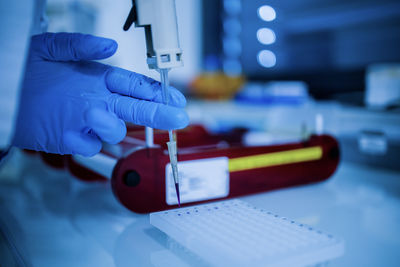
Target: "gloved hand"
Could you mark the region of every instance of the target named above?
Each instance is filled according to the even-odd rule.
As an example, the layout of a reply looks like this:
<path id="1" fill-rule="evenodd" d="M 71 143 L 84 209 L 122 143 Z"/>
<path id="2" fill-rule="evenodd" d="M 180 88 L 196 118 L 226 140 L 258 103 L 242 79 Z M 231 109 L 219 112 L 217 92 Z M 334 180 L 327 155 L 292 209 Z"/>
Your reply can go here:
<path id="1" fill-rule="evenodd" d="M 20 100 L 20 104 L 13 143 L 17 147 L 34 150 L 62 154 L 80 154 L 86 156 L 90 156 L 99 152 L 102 146 L 102 141 L 113 144 L 121 141 L 126 136 L 126 127 L 124 121 L 160 129 L 174 129 L 186 127 L 189 120 L 184 108 L 186 101 L 183 95 L 177 90 L 171 87 L 170 92 L 169 106 L 162 105 L 162 96 L 160 83 L 152 79 L 133 72 L 91 61 L 111 57 L 117 49 L 117 43 L 109 39 L 74 33 L 46 33 L 32 37 L 29 55 Z"/>

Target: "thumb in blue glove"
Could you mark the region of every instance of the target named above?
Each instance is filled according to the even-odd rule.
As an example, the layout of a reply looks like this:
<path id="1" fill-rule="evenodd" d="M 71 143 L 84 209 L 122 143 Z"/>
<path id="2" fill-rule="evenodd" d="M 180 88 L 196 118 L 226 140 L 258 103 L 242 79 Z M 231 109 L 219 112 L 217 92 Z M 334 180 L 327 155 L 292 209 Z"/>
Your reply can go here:
<path id="1" fill-rule="evenodd" d="M 102 142 L 114 144 L 119 142 L 126 136 L 126 127 L 124 121 L 160 129 L 174 129 L 183 128 L 188 125 L 189 120 L 184 108 L 186 101 L 183 95 L 176 89 L 170 87 L 170 107 L 162 104 L 161 86 L 159 82 L 139 74 L 118 68 L 91 61 L 112 56 L 117 48 L 117 43 L 109 39 L 74 33 L 46 33 L 32 37 L 29 55 L 21 95 L 19 114 L 17 120 L 13 144 L 21 148 L 60 154 L 80 154 L 86 156 L 94 155 L 101 150 Z"/>

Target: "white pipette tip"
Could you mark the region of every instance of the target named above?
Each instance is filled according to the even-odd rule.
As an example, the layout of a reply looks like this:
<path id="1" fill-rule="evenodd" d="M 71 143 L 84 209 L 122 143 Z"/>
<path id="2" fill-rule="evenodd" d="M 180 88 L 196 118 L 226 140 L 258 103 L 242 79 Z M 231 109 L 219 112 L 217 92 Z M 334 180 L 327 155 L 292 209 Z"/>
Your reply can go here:
<path id="1" fill-rule="evenodd" d="M 179 184 L 179 180 L 177 164 L 177 146 L 175 141 L 171 140 L 168 142 L 167 143 L 169 156 L 172 169 L 173 176 L 175 185 L 176 192 L 178 200 L 178 204 L 180 208 L 180 199 Z"/>
<path id="2" fill-rule="evenodd" d="M 168 131 L 169 135 L 169 142 L 167 142 L 169 156 L 172 169 L 175 186 L 178 202 L 179 208 L 180 206 L 180 200 L 179 181 L 177 163 L 177 146 L 175 141 L 174 141 L 172 129 Z M 159 69 L 159 70 L 161 77 L 161 83 L 162 89 L 163 101 L 165 105 L 168 105 L 169 99 L 168 89 L 169 87 L 168 73 L 169 69 Z"/>

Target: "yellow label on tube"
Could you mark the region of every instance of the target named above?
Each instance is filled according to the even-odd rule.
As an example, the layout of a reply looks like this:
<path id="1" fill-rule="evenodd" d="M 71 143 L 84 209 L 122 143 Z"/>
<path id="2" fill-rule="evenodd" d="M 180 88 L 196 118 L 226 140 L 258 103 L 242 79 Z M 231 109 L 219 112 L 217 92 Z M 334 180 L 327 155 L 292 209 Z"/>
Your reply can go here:
<path id="1" fill-rule="evenodd" d="M 311 147 L 279 152 L 275 152 L 269 153 L 250 156 L 229 159 L 229 171 L 231 172 L 247 170 L 281 165 L 310 161 L 317 160 L 321 158 L 323 154 L 321 147 L 317 146 L 315 147 Z"/>

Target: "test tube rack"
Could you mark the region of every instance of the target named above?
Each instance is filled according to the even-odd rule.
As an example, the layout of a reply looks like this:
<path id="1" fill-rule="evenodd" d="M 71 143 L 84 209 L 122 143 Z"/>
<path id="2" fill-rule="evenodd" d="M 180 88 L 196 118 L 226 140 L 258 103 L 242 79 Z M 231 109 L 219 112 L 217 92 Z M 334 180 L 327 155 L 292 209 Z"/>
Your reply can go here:
<path id="1" fill-rule="evenodd" d="M 287 187 L 318 182 L 328 179 L 335 171 L 340 159 L 339 143 L 330 135 L 312 135 L 303 141 L 277 145 L 255 146 L 245 146 L 242 142 L 242 138 L 245 131 L 240 129 L 224 134 L 212 134 L 200 125 L 192 125 L 183 130 L 177 131 L 178 157 L 179 164 L 204 160 L 221 159 L 226 159 L 227 190 L 227 194 L 202 200 L 187 201 L 183 206 L 204 203 L 210 201 L 228 199 Z M 43 159 L 52 166 L 67 169 L 77 178 L 88 182 L 111 182 L 113 192 L 117 199 L 127 208 L 138 213 L 146 213 L 176 208 L 178 204 L 168 203 L 167 186 L 167 174 L 166 167 L 169 162 L 166 144 L 169 135 L 164 131 L 154 131 L 154 147 L 145 147 L 144 127 L 130 126 L 126 138 L 119 144 L 104 147 L 100 154 L 92 159 L 74 156 L 56 156 L 48 154 L 42 154 Z"/>

